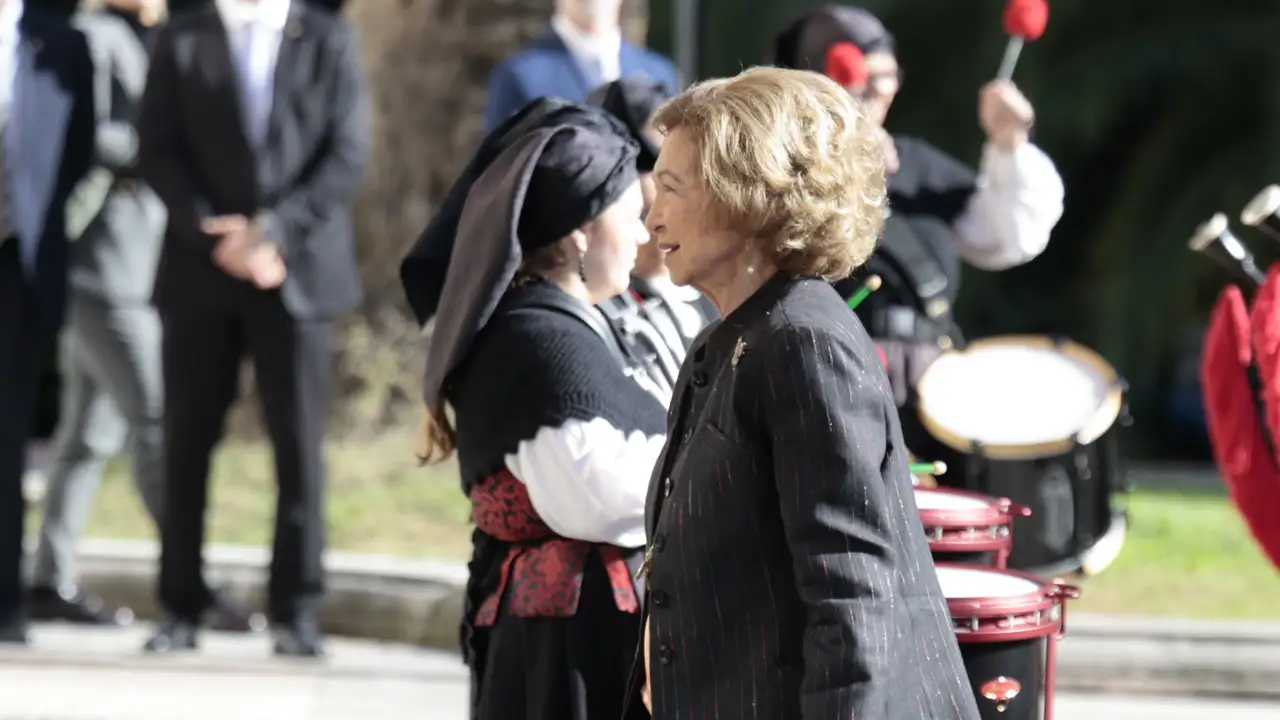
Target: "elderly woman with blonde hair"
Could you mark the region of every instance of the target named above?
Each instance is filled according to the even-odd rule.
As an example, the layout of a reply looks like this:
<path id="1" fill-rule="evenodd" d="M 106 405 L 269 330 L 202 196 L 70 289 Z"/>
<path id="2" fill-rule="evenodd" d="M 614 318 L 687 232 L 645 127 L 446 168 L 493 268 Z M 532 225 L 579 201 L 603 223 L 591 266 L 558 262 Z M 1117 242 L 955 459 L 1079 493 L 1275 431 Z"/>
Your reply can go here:
<path id="1" fill-rule="evenodd" d="M 866 331 L 829 283 L 864 263 L 875 246 L 886 208 L 885 161 L 874 120 L 842 87 L 817 73 L 758 67 L 731 78 L 697 84 L 662 107 L 654 123 L 666 136 L 654 173 L 658 189 L 645 223 L 665 255 L 674 282 L 695 286 L 714 302 L 724 318 L 695 341 L 678 381 L 668 421 L 667 443 L 650 482 L 646 516 L 645 630 L 633 685 L 655 720 L 712 716 L 827 720 L 966 719 L 979 717 L 914 502 L 907 454 L 885 372 Z"/>

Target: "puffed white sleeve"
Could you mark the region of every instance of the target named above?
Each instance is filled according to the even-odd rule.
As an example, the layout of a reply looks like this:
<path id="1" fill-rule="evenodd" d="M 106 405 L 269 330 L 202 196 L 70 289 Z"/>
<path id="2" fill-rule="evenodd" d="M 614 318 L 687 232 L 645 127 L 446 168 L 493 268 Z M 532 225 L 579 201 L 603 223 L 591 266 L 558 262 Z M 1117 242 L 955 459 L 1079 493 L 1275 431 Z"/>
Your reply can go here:
<path id="1" fill-rule="evenodd" d="M 516 452 L 505 457 L 506 466 L 525 486 L 534 508 L 547 526 L 563 537 L 632 548 L 645 545 L 644 512 L 650 475 L 665 442 L 664 435 L 647 435 L 639 431 L 625 433 L 603 418 L 588 420 L 569 420 L 559 427 L 542 427 L 532 439 L 519 443 Z"/>
<path id="2" fill-rule="evenodd" d="M 1063 214 L 1064 184 L 1052 160 L 1039 147 L 1025 142 L 1011 153 L 988 144 L 984 149 L 977 188 L 966 208 L 953 224 L 956 233 L 959 256 L 966 262 L 983 270 L 998 271 L 1025 264 L 1041 254 L 1047 246 L 1051 232 Z"/>

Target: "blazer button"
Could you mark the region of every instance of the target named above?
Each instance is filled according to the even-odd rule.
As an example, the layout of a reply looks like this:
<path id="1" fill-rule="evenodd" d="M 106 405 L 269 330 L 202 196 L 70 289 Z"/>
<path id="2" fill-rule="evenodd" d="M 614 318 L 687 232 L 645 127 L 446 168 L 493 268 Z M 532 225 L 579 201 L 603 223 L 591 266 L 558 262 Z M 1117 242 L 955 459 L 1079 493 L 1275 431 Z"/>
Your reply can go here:
<path id="1" fill-rule="evenodd" d="M 663 665 L 671 665 L 674 660 L 674 652 L 667 644 L 663 644 L 658 647 L 657 652 L 659 663 Z"/>
<path id="2" fill-rule="evenodd" d="M 669 497 L 672 491 L 672 482 L 669 476 L 668 476 L 663 479 L 663 487 L 662 489 L 664 498 Z"/>
<path id="3" fill-rule="evenodd" d="M 652 546 L 656 552 L 660 552 L 664 550 L 666 543 L 666 539 L 664 534 L 657 534 L 653 537 Z"/>
<path id="4" fill-rule="evenodd" d="M 652 600 L 654 605 L 659 608 L 666 608 L 669 604 L 669 595 L 662 590 L 653 590 Z"/>
<path id="5" fill-rule="evenodd" d="M 708 384 L 709 380 L 708 374 L 705 371 L 699 370 L 693 373 L 692 380 L 693 384 L 697 387 L 704 387 Z"/>

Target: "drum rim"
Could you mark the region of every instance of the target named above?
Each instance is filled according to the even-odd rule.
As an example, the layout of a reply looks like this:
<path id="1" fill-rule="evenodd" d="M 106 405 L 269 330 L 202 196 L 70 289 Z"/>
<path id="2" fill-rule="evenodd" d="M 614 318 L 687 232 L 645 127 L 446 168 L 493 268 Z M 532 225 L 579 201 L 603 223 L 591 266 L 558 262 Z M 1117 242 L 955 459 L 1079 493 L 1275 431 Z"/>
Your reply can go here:
<path id="1" fill-rule="evenodd" d="M 997 596 L 948 597 L 943 595 L 954 619 L 987 618 L 1026 613 L 1047 609 L 1062 601 L 1055 589 L 1060 584 L 1026 572 L 1009 569 L 966 563 L 935 562 L 935 568 L 973 571 L 1014 577 L 1034 583 L 1037 588 L 1017 595 Z M 965 611 L 963 615 L 957 615 L 957 610 Z"/>
<path id="2" fill-rule="evenodd" d="M 980 449 L 983 457 L 995 460 L 1029 460 L 1056 456 L 1069 452 L 1075 445 L 1087 445 L 1096 441 L 1116 424 L 1123 406 L 1123 388 L 1117 371 L 1097 352 L 1068 338 L 1056 343 L 1051 336 L 1026 334 L 989 337 L 969 342 L 963 350 L 947 350 L 924 371 L 916 385 L 916 396 L 925 397 L 924 391 L 940 360 L 948 355 L 961 355 L 975 348 L 1014 346 L 1055 349 L 1096 371 L 1108 387 L 1106 394 L 1091 418 L 1076 433 L 1052 440 L 1023 444 L 983 444 Z M 923 404 L 917 403 L 916 412 L 922 424 L 932 436 L 953 450 L 968 454 L 973 452 L 974 438 L 966 438 L 940 425 L 926 410 Z"/>
<path id="3" fill-rule="evenodd" d="M 915 492 L 923 491 L 927 493 L 939 493 L 986 501 L 984 507 L 948 508 L 922 508 L 917 501 L 917 511 L 927 527 L 944 527 L 976 525 L 997 526 L 1011 524 L 1013 515 L 1010 509 L 1012 501 L 1007 498 L 1001 498 L 970 491 L 942 487 L 932 488 L 915 487 Z"/>

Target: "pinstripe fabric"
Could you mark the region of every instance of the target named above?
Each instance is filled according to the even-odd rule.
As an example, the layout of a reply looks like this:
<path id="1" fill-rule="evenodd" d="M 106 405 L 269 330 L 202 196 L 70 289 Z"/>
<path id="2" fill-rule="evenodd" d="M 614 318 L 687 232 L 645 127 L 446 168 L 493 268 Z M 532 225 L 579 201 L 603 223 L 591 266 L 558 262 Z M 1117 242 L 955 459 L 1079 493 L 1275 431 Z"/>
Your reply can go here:
<path id="1" fill-rule="evenodd" d="M 651 685 L 655 720 L 969 720 L 978 716 L 915 503 L 899 424 L 886 377 L 868 335 L 832 288 L 822 280 L 776 277 L 723 322 L 703 335 L 684 364 L 669 418 L 669 441 L 651 482 L 647 519 L 653 559 L 646 595 L 651 631 Z"/>

